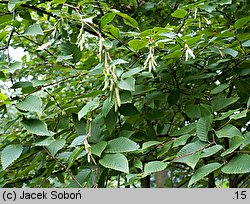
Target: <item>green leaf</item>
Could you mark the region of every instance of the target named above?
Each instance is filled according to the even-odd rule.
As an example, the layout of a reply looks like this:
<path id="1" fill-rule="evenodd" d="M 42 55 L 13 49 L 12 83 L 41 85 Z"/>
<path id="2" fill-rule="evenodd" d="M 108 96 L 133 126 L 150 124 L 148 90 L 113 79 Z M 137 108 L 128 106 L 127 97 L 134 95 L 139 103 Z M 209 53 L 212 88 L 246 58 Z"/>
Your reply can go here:
<path id="1" fill-rule="evenodd" d="M 122 104 L 120 108 L 119 107 L 119 111 L 122 115 L 126 116 L 130 116 L 139 114 L 139 112 L 135 106 L 131 103 L 125 103 L 127 104 Z"/>
<path id="2" fill-rule="evenodd" d="M 113 21 L 113 20 L 116 15 L 116 13 L 108 13 L 103 16 L 102 17 L 100 23 L 100 27 L 102 28 L 109 23 Z"/>
<path id="3" fill-rule="evenodd" d="M 108 143 L 107 147 L 105 151 L 107 153 L 118 153 L 129 152 L 137 150 L 140 147 L 135 142 L 127 138 L 124 137 L 121 137 L 108 141 Z"/>
<path id="4" fill-rule="evenodd" d="M 232 0 L 220 0 L 216 1 L 217 4 L 221 5 L 232 4 Z"/>
<path id="5" fill-rule="evenodd" d="M 197 125 L 195 124 L 197 123 L 194 123 L 190 124 L 181 128 L 182 129 L 177 130 L 172 133 L 171 132 L 171 136 L 177 136 L 186 134 L 191 133 L 193 133 L 195 130 Z"/>
<path id="6" fill-rule="evenodd" d="M 102 113 L 104 116 L 105 118 L 107 116 L 110 111 L 113 107 L 114 106 L 114 102 L 112 100 L 111 102 L 109 98 L 108 98 L 104 101 L 102 109 Z"/>
<path id="7" fill-rule="evenodd" d="M 212 116 L 205 116 L 207 117 L 202 117 L 198 120 L 196 129 L 197 135 L 200 140 L 201 141 L 206 142 L 207 140 L 208 134 L 210 127 L 211 120 Z"/>
<path id="8" fill-rule="evenodd" d="M 245 136 L 245 138 L 243 142 L 242 143 L 242 144 L 241 148 L 243 148 L 250 144 L 250 132 L 248 132 Z"/>
<path id="9" fill-rule="evenodd" d="M 243 47 L 250 47 L 250 40 L 248 40 L 244 42 L 242 44 Z"/>
<path id="10" fill-rule="evenodd" d="M 214 145 L 212 146 L 202 150 L 201 154 L 201 158 L 203 158 L 211 156 L 215 154 L 222 149 L 223 149 L 223 146 L 219 145 Z"/>
<path id="11" fill-rule="evenodd" d="M 34 24 L 30 26 L 29 27 L 23 34 L 24 35 L 29 35 L 33 36 L 38 35 L 42 35 L 44 34 L 40 25 L 38 24 Z"/>
<path id="12" fill-rule="evenodd" d="M 174 11 L 171 15 L 172 16 L 178 18 L 183 18 L 187 15 L 187 11 L 183 9 L 178 9 Z"/>
<path id="13" fill-rule="evenodd" d="M 16 70 L 20 70 L 22 67 L 22 62 L 18 61 L 14 61 L 16 62 L 11 62 L 9 67 L 5 69 L 4 67 L 3 70 L 4 70 L 8 73 L 9 73 L 13 74 Z"/>
<path id="14" fill-rule="evenodd" d="M 190 134 L 185 134 L 175 139 L 174 142 L 173 148 L 176 147 L 180 146 L 185 145 L 187 141 L 192 135 Z"/>
<path id="15" fill-rule="evenodd" d="M 42 102 L 40 98 L 41 97 L 39 97 L 35 95 L 28 95 L 24 100 L 16 104 L 16 107 L 20 110 L 26 111 L 33 112 L 41 113 L 42 111 Z"/>
<path id="16" fill-rule="evenodd" d="M 63 148 L 66 143 L 66 140 L 62 138 L 63 139 L 57 139 L 57 140 L 53 142 L 47 147 L 52 156 L 55 156 L 57 152 Z"/>
<path id="17" fill-rule="evenodd" d="M 151 147 L 157 145 L 161 144 L 163 142 L 155 141 L 146 141 L 148 142 L 144 142 L 141 149 L 143 149 L 143 150 Z"/>
<path id="18" fill-rule="evenodd" d="M 96 109 L 99 105 L 99 103 L 95 101 L 91 101 L 87 103 L 78 113 L 78 120 L 82 120 L 80 119 L 82 118 L 90 112 Z"/>
<path id="19" fill-rule="evenodd" d="M 217 94 L 223 91 L 229 87 L 229 85 L 227 84 L 221 84 L 219 85 L 215 88 L 211 90 L 211 94 Z"/>
<path id="20" fill-rule="evenodd" d="M 67 56 L 72 56 L 72 62 L 75 63 L 79 62 L 82 56 L 81 51 L 77 45 L 72 43 L 67 42 L 63 42 L 61 45 L 61 51 L 63 55 L 69 57 Z"/>
<path id="21" fill-rule="evenodd" d="M 211 164 L 206 164 L 208 165 L 203 166 L 195 171 L 189 182 L 188 186 L 190 187 L 193 184 L 207 176 L 209 174 L 220 168 L 222 165 L 223 164 L 215 163 L 209 163 Z"/>
<path id="22" fill-rule="evenodd" d="M 52 3 L 59 4 L 63 4 L 67 1 L 65 0 L 53 0 Z"/>
<path id="23" fill-rule="evenodd" d="M 53 142 L 56 140 L 52 137 L 48 137 L 45 139 L 39 140 L 34 143 L 35 146 L 48 146 Z"/>
<path id="24" fill-rule="evenodd" d="M 128 62 L 122 59 L 115 59 L 117 60 L 113 60 L 110 64 L 110 66 L 114 66 L 118 64 L 127 64 Z"/>
<path id="25" fill-rule="evenodd" d="M 175 160 L 174 161 L 174 162 L 178 162 L 187 164 L 189 166 L 193 169 L 194 169 L 196 165 L 199 161 L 201 157 L 201 152 L 199 151 L 200 152 L 196 152 L 187 156 L 185 156 L 178 158 Z"/>
<path id="26" fill-rule="evenodd" d="M 128 138 L 132 136 L 135 132 L 136 131 L 125 130 L 123 130 L 119 132 L 119 137 L 124 137 Z"/>
<path id="27" fill-rule="evenodd" d="M 239 112 L 241 113 L 233 114 L 230 116 L 230 120 L 237 120 L 242 118 L 247 117 L 247 112 L 249 111 L 246 110 L 242 110 L 244 111 Z"/>
<path id="28" fill-rule="evenodd" d="M 132 101 L 132 95 L 130 91 L 122 90 L 120 92 L 120 96 L 121 104 L 131 103 Z"/>
<path id="29" fill-rule="evenodd" d="M 139 39 L 141 40 L 137 39 L 133 39 L 135 40 L 130 40 L 128 43 L 128 44 L 134 51 L 138 51 L 143 48 L 146 47 L 147 43 L 148 45 L 148 40 L 144 39 Z"/>
<path id="30" fill-rule="evenodd" d="M 147 112 L 146 111 L 145 117 L 146 119 L 151 120 L 157 120 L 163 118 L 165 117 L 163 116 L 165 116 L 163 111 L 161 110 L 160 110 L 155 109 L 151 110 Z"/>
<path id="31" fill-rule="evenodd" d="M 250 171 L 250 155 L 246 154 L 240 154 L 232 159 L 229 163 L 222 167 L 222 172 L 228 174 L 240 174 L 249 173 Z"/>
<path id="32" fill-rule="evenodd" d="M 46 123 L 43 122 L 37 119 L 25 119 L 21 121 L 21 125 L 29 132 L 33 134 L 35 134 L 41 136 L 49 136 L 53 135 L 53 133 L 48 131 Z"/>
<path id="33" fill-rule="evenodd" d="M 2 150 L 1 155 L 1 161 L 3 170 L 4 170 L 10 165 L 17 159 L 19 158 L 23 150 L 23 149 L 22 145 L 16 145 L 12 144 L 7 146 Z"/>
<path id="34" fill-rule="evenodd" d="M 78 115 L 76 114 L 72 114 L 73 121 L 74 127 L 76 131 L 77 135 L 86 135 L 87 133 L 86 129 L 87 123 L 86 125 L 87 121 L 83 118 L 79 121 L 78 119 Z"/>
<path id="35" fill-rule="evenodd" d="M 234 126 L 230 124 L 228 124 L 228 125 L 217 131 L 216 130 L 216 135 L 218 138 L 229 137 L 227 138 L 232 138 L 236 136 L 242 137 L 242 135 L 239 129 L 238 129 Z"/>
<path id="36" fill-rule="evenodd" d="M 105 48 L 110 49 L 113 47 L 113 41 L 112 43 L 109 39 L 105 39 L 107 40 L 104 40 L 103 45 Z M 112 60 L 111 64 L 113 62 Z M 109 65 L 112 66 L 114 65 Z M 119 63 L 118 62 L 118 64 L 119 64 Z"/>
<path id="37" fill-rule="evenodd" d="M 173 52 L 172 52 L 164 57 L 164 59 L 180 58 L 178 57 L 180 57 L 182 53 L 181 50 L 177 50 Z"/>
<path id="38" fill-rule="evenodd" d="M 169 105 L 170 106 L 171 106 L 175 105 L 178 101 L 180 97 L 180 92 L 176 89 L 172 89 L 174 90 L 171 90 L 167 99 L 167 101 Z"/>
<path id="39" fill-rule="evenodd" d="M 13 87 L 17 89 L 18 88 L 23 88 L 21 89 L 29 87 L 33 87 L 33 86 L 32 82 L 26 81 L 19 81 L 21 82 L 16 82 Z"/>
<path id="40" fill-rule="evenodd" d="M 154 90 L 156 89 L 145 85 L 136 85 L 135 90 L 133 93 L 132 91 L 132 95 L 137 95 L 149 92 L 150 91 Z"/>
<path id="41" fill-rule="evenodd" d="M 12 15 L 8 14 L 6 15 L 1 15 L 0 18 L 0 24 L 2 24 L 12 20 Z"/>
<path id="42" fill-rule="evenodd" d="M 236 35 L 237 37 L 237 39 L 242 40 L 240 41 L 249 40 L 250 38 L 250 33 L 241 33 Z"/>
<path id="43" fill-rule="evenodd" d="M 161 171 L 165 169 L 166 169 L 167 165 L 167 164 L 161 161 L 151 161 L 153 162 L 146 163 L 144 168 L 144 172 L 145 174 L 149 174 Z"/>
<path id="44" fill-rule="evenodd" d="M 6 95 L 0 92 L 0 103 L 2 101 L 6 101 L 8 98 Z"/>
<path id="45" fill-rule="evenodd" d="M 240 110 L 241 109 L 233 109 L 235 110 L 230 110 L 226 112 L 220 114 L 222 115 L 218 117 L 214 120 L 223 120 L 230 116 L 231 115 L 232 115 L 236 112 Z"/>
<path id="46" fill-rule="evenodd" d="M 230 55 L 235 58 L 238 54 L 238 51 L 235 50 L 231 48 L 226 48 L 221 51 L 222 53 Z"/>
<path id="47" fill-rule="evenodd" d="M 143 163 L 139 160 L 138 159 L 134 161 L 133 165 L 134 167 L 142 170 L 143 168 Z"/>
<path id="48" fill-rule="evenodd" d="M 218 75 L 214 73 L 204 73 L 206 74 L 191 75 L 187 77 L 186 76 L 186 80 L 190 80 L 188 81 L 193 80 L 200 80 L 210 78 L 216 76 L 214 75 Z"/>
<path id="49" fill-rule="evenodd" d="M 86 153 L 87 152 L 83 151 L 84 147 L 76 147 L 73 152 L 71 152 L 67 160 L 68 166 L 67 165 L 67 170 L 71 168 L 71 167 L 74 163 L 78 157 L 82 152 L 83 155 L 82 156 L 86 154 Z"/>
<path id="50" fill-rule="evenodd" d="M 111 110 L 105 118 L 105 120 L 104 118 L 105 124 L 109 132 L 112 133 L 112 132 L 115 128 L 117 124 L 118 114 L 119 113 L 115 112 L 114 108 L 112 109 Z"/>
<path id="51" fill-rule="evenodd" d="M 173 141 L 169 142 L 167 142 L 167 143 L 162 146 L 164 147 L 162 147 L 156 152 L 157 158 L 161 158 L 162 157 L 169 152 L 169 151 L 173 144 Z"/>
<path id="52" fill-rule="evenodd" d="M 105 30 L 108 30 L 108 33 L 109 31 L 113 38 L 114 36 L 116 39 L 120 39 L 121 38 L 120 33 L 120 29 L 112 25 L 107 25 L 109 26 L 105 26 Z"/>
<path id="53" fill-rule="evenodd" d="M 239 19 L 234 23 L 234 27 L 237 29 L 239 29 L 246 25 L 247 25 L 250 20 L 250 16 L 246 16 L 248 17 L 244 17 Z"/>
<path id="54" fill-rule="evenodd" d="M 122 154 L 106 154 L 99 162 L 103 167 L 119 171 L 126 173 L 129 173 L 129 169 L 128 162 L 127 158 Z"/>
<path id="55" fill-rule="evenodd" d="M 77 137 L 71 142 L 71 144 L 67 147 L 75 147 L 81 145 L 85 144 L 84 143 L 84 139 L 86 138 L 86 135 L 81 135 Z"/>
<path id="56" fill-rule="evenodd" d="M 122 79 L 121 80 L 117 82 L 118 87 L 123 90 L 134 91 L 135 89 L 135 79 L 131 77 L 130 78 Z"/>
<path id="57" fill-rule="evenodd" d="M 130 70 L 122 74 L 122 78 L 127 78 L 132 76 L 142 71 L 144 69 L 139 68 L 141 67 L 137 67 L 135 68 Z"/>
<path id="58" fill-rule="evenodd" d="M 237 97 L 226 98 L 222 96 L 220 96 L 218 97 L 214 100 L 212 102 L 213 111 L 216 112 L 214 111 L 219 111 L 224 108 L 230 105 L 235 103 L 236 102 L 241 98 Z"/>
<path id="59" fill-rule="evenodd" d="M 197 141 L 195 142 L 189 143 L 182 148 L 177 154 L 177 157 L 180 157 L 185 156 L 190 154 L 194 154 L 195 152 L 200 151 L 206 146 L 206 143 L 200 142 L 201 141 Z"/>
<path id="60" fill-rule="evenodd" d="M 145 102 L 145 103 L 149 104 L 154 102 L 156 101 L 160 101 L 165 102 L 166 98 L 165 92 L 164 94 L 162 91 L 154 91 L 146 95 L 145 100 L 144 98 Z"/>
<path id="61" fill-rule="evenodd" d="M 200 117 L 205 117 L 203 118 L 208 117 L 210 116 L 211 117 L 207 119 L 211 122 L 213 118 L 212 111 L 212 107 L 210 105 L 204 104 L 199 104 L 198 106 L 200 113 Z"/>
<path id="62" fill-rule="evenodd" d="M 237 149 L 239 147 L 240 147 L 243 142 L 244 138 L 245 137 L 234 136 L 236 137 L 231 138 L 229 141 L 229 149 L 228 149 L 221 154 L 222 158 L 223 157 L 231 153 Z"/>
<path id="63" fill-rule="evenodd" d="M 102 152 L 104 151 L 107 145 L 107 142 L 106 141 L 102 141 L 96 144 L 91 146 L 91 152 L 92 154 L 97 156 L 100 157 L 101 157 Z"/>
<path id="64" fill-rule="evenodd" d="M 71 152 L 61 152 L 63 153 L 59 153 L 57 156 L 57 158 L 64 161 L 65 162 L 67 162 L 68 161 L 71 154 Z"/>
<path id="65" fill-rule="evenodd" d="M 128 15 L 120 12 L 116 13 L 122 17 L 125 24 L 135 28 L 138 28 L 138 24 L 136 20 Z"/>
<path id="66" fill-rule="evenodd" d="M 13 9 L 17 7 L 23 3 L 27 2 L 29 0 L 10 0 L 8 4 L 8 7 L 9 11 L 13 11 Z"/>
<path id="67" fill-rule="evenodd" d="M 186 44 L 187 43 L 189 47 L 193 45 L 193 44 L 197 44 L 197 42 L 201 40 L 203 36 L 204 35 L 200 35 L 193 37 L 193 36 L 186 40 Z"/>
<path id="68" fill-rule="evenodd" d="M 92 172 L 91 169 L 82 169 L 75 177 L 75 178 L 80 184 L 84 186 L 84 183 L 88 181 L 90 177 Z M 70 182 L 70 184 L 66 187 L 71 188 L 79 188 L 79 186 L 76 182 L 75 180 L 71 179 Z"/>

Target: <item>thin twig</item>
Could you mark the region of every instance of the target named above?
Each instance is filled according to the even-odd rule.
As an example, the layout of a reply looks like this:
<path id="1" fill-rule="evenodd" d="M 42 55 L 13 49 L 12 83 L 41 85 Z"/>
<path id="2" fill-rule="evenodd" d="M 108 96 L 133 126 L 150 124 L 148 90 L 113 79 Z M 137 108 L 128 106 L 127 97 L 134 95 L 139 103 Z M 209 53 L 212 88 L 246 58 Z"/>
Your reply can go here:
<path id="1" fill-rule="evenodd" d="M 21 37 L 29 41 L 38 46 L 41 46 L 41 44 L 36 42 L 33 40 L 27 37 L 22 35 L 16 31 L 17 34 Z M 50 52 L 50 51 L 45 48 L 44 51 L 45 51 L 50 55 L 54 57 L 55 57 L 54 54 Z"/>
<path id="2" fill-rule="evenodd" d="M 79 7 L 76 7 L 71 5 L 67 3 L 63 3 L 65 4 L 63 5 L 71 8 L 74 9 L 80 18 L 82 22 L 80 23 L 84 23 L 86 25 L 96 33 L 96 35 L 100 36 L 100 34 L 97 30 L 97 29 L 93 27 L 95 26 L 90 25 L 88 22 L 84 21 L 83 22 L 82 15 L 79 10 Z"/>
<path id="3" fill-rule="evenodd" d="M 81 74 L 72 75 L 68 77 L 62 79 L 51 83 L 50 84 L 42 85 L 41 88 L 45 88 L 51 86 L 56 85 L 63 82 L 69 80 L 67 79 L 71 79 L 74 78 L 79 77 L 85 74 L 86 73 L 79 73 Z"/>
<path id="4" fill-rule="evenodd" d="M 204 147 L 197 150 L 188 154 L 184 155 L 182 155 L 176 158 L 169 162 L 170 163 L 176 162 L 175 161 L 188 156 L 192 155 L 205 149 L 213 145 L 214 143 L 213 142 L 209 144 Z"/>
<path id="5" fill-rule="evenodd" d="M 126 48 L 131 52 L 134 52 L 129 46 L 124 43 L 126 42 L 124 42 L 120 39 L 115 36 L 110 32 L 106 33 L 110 35 L 113 37 L 117 40 Z M 141 56 L 142 55 L 138 52 L 135 52 L 135 54 L 138 58 L 138 60 Z"/>
<path id="6" fill-rule="evenodd" d="M 37 11 L 44 14 L 54 18 L 58 19 L 61 17 L 59 16 L 58 16 L 45 10 L 44 10 L 33 5 L 21 4 L 20 6 L 24 8 L 29 8 L 35 11 Z M 89 29 L 85 29 L 87 32 L 93 35 L 96 35 L 96 32 L 93 32 L 93 31 Z M 9 3 L 7 2 L 9 1 L 0 1 L 0 3 L 5 4 Z M 4 50 L 4 48 L 1 48 L 0 50 Z"/>
<path id="7" fill-rule="evenodd" d="M 102 9 L 99 1 L 97 0 L 94 1 L 98 4 L 97 5 L 99 10 L 101 14 L 101 16 L 104 16 L 104 13 Z"/>
<path id="8" fill-rule="evenodd" d="M 8 49 L 7 48 L 7 46 L 0 48 L 0 51 Z"/>
<path id="9" fill-rule="evenodd" d="M 44 92 L 45 92 L 55 101 L 56 105 L 61 112 L 61 114 L 63 114 L 63 110 L 57 100 L 53 94 L 49 93 L 49 91 L 45 89 Z M 60 121 L 60 116 L 58 113 L 57 118 L 57 119 L 54 129 L 54 131 L 56 131 L 59 123 Z"/>
<path id="10" fill-rule="evenodd" d="M 222 11 L 217 8 L 216 7 L 216 11 L 222 14 L 229 20 L 230 20 L 231 23 L 234 24 L 234 20 L 228 16 L 228 14 Z"/>
<path id="11" fill-rule="evenodd" d="M 20 6 L 24 8 L 30 8 L 31 9 L 47 15 L 51 17 L 59 19 L 58 18 L 60 17 L 56 15 L 40 8 L 36 7 L 33 5 L 21 4 Z"/>
<path id="12" fill-rule="evenodd" d="M 181 29 L 183 28 L 190 13 L 190 11 L 183 19 L 181 26 L 179 28 L 176 33 L 178 33 L 176 34 L 180 33 Z"/>
<path id="13" fill-rule="evenodd" d="M 11 62 L 9 50 L 11 40 L 15 31 L 15 27 L 13 26 L 12 25 L 12 29 L 9 37 L 7 43 L 6 47 L 7 51 L 8 64 L 9 66 Z M 15 18 L 15 12 L 13 12 L 13 21 Z"/>
<path id="14" fill-rule="evenodd" d="M 77 184 L 80 188 L 84 188 L 83 187 L 75 177 L 72 173 L 67 167 L 66 165 L 65 165 L 52 155 L 51 154 L 44 146 L 43 148 L 47 154 L 51 157 L 51 159 L 55 160 L 56 162 L 60 164 L 60 166 L 64 168 L 64 169 L 69 175 Z"/>
<path id="15" fill-rule="evenodd" d="M 235 151 L 235 153 L 241 153 L 250 154 L 250 151 L 246 151 L 242 150 L 243 151 L 239 150 L 241 151 Z"/>
<path id="16" fill-rule="evenodd" d="M 41 88 L 46 88 L 52 86 L 57 85 L 68 80 L 69 79 L 70 79 L 74 78 L 79 77 L 85 74 L 86 73 L 79 73 L 81 74 L 73 75 L 70 76 L 57 81 L 55 81 L 51 83 L 43 85 L 36 87 L 38 88 L 28 94 L 29 95 L 30 95 L 41 90 L 43 89 Z"/>

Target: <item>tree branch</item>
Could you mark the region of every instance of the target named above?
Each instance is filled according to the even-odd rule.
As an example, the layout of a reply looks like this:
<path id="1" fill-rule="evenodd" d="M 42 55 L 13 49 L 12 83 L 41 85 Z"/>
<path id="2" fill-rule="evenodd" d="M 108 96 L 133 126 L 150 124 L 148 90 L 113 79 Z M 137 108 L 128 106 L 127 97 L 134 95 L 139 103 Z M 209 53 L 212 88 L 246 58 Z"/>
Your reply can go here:
<path id="1" fill-rule="evenodd" d="M 79 73 L 81 74 L 77 73 L 79 74 L 69 76 L 69 77 L 64 78 L 60 80 L 50 83 L 51 84 L 42 85 L 41 88 L 45 88 L 51 86 L 61 83 L 69 79 L 70 79 L 74 78 L 79 77 L 84 74 L 86 73 Z"/>
<path id="2" fill-rule="evenodd" d="M 72 173 L 66 166 L 67 165 L 65 165 L 52 155 L 50 153 L 44 146 L 43 148 L 48 155 L 54 160 L 58 163 L 60 164 L 60 166 L 64 168 L 64 169 L 69 175 L 77 184 L 80 188 L 84 188 L 83 187 L 75 177 Z"/>
<path id="3" fill-rule="evenodd" d="M 43 13 L 44 14 L 50 16 L 48 17 L 52 17 L 58 19 L 61 17 L 59 16 L 58 16 L 43 9 L 37 7 L 33 5 L 23 4 L 19 5 L 24 8 L 32 9 L 32 10 Z M 85 27 L 85 31 L 86 31 L 91 34 L 95 36 L 97 36 L 96 32 L 90 29 L 86 29 Z M 4 4 L 8 4 L 8 1 L 0 1 L 0 3 Z M 3 48 L 0 49 L 1 50 L 3 50 Z"/>
<path id="4" fill-rule="evenodd" d="M 222 14 L 229 20 L 230 20 L 230 21 L 233 25 L 235 23 L 233 19 L 229 17 L 230 16 L 226 13 L 222 11 L 217 8 L 216 7 L 216 11 Z"/>
<path id="5" fill-rule="evenodd" d="M 97 0 L 94 1 L 98 4 L 97 5 L 99 10 L 101 14 L 101 16 L 104 16 L 104 13 L 102 9 L 99 1 Z"/>
<path id="6" fill-rule="evenodd" d="M 180 27 L 179 28 L 176 33 L 178 33 L 176 34 L 180 33 L 181 29 L 183 28 L 188 17 L 190 13 L 190 11 L 184 18 Z"/>
<path id="7" fill-rule="evenodd" d="M 170 163 L 172 163 L 180 159 L 194 154 L 207 148 L 213 145 L 214 144 L 216 143 L 213 142 L 209 144 L 204 147 L 197 150 L 188 154 L 184 155 L 182 155 L 176 158 L 169 162 Z"/>
<path id="8" fill-rule="evenodd" d="M 21 4 L 21 7 L 25 8 L 29 8 L 36 11 L 40 12 L 54 18 L 59 19 L 60 17 L 47 11 L 37 7 L 33 5 L 23 4 Z"/>
<path id="9" fill-rule="evenodd" d="M 0 16 L 9 15 L 7 14 L 12 14 L 12 12 L 7 12 L 5 13 L 0 13 Z"/>
<path id="10" fill-rule="evenodd" d="M 16 31 L 17 34 L 21 37 L 31 42 L 36 45 L 41 46 L 41 44 L 36 42 L 33 40 L 23 35 L 22 35 Z M 44 49 L 44 51 L 45 51 L 50 55 L 54 57 L 55 57 L 54 54 L 49 51 L 50 50 Z"/>

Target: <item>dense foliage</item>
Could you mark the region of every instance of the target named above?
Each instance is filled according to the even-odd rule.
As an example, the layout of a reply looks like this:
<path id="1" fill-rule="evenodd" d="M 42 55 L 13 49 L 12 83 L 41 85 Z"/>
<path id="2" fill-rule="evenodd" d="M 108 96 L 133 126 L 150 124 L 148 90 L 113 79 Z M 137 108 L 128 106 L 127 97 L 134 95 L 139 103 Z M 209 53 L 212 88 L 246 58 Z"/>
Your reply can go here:
<path id="1" fill-rule="evenodd" d="M 0 142 L 1 159 L 0 176 L 0 187 L 200 187 L 250 187 L 250 124 L 249 120 L 250 66 L 249 48 L 250 44 L 250 4 L 245 0 L 150 0 L 146 1 L 140 0 L 74 0 L 70 1 L 62 0 L 12 0 L 0 2 Z"/>

